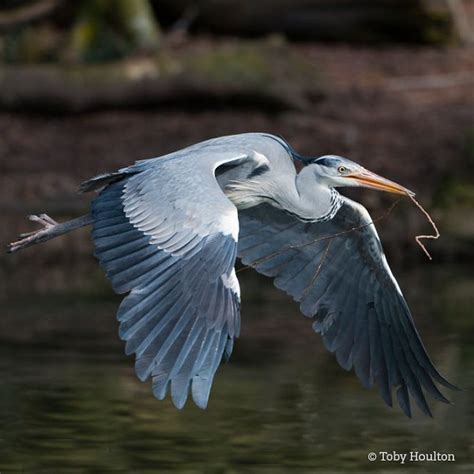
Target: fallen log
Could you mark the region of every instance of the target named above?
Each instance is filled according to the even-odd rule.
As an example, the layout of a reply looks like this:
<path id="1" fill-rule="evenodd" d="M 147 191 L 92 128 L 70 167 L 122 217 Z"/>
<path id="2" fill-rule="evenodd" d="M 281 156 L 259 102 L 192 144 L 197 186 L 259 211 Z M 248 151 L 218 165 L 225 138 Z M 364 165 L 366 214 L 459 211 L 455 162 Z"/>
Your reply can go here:
<path id="1" fill-rule="evenodd" d="M 304 109 L 315 99 L 322 95 L 321 77 L 317 68 L 298 53 L 291 51 L 284 43 L 260 42 L 229 43 L 196 53 L 192 48 L 184 51 L 168 53 L 164 50 L 157 57 L 133 58 L 120 62 L 89 65 L 45 64 L 21 65 L 5 65 L 0 68 L 0 107 L 8 109 L 38 109 L 55 112 L 80 112 L 96 108 L 150 106 L 161 104 L 175 104 L 192 108 L 197 105 L 214 107 L 224 102 L 242 106 L 265 107 L 280 109 Z"/>

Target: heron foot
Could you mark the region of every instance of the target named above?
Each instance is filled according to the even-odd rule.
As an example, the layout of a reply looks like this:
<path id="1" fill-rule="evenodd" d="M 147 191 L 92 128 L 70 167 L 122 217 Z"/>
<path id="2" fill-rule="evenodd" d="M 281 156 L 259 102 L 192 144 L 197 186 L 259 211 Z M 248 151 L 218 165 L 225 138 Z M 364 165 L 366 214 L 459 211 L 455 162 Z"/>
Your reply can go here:
<path id="1" fill-rule="evenodd" d="M 27 218 L 31 221 L 39 223 L 42 227 L 37 230 L 20 234 L 20 239 L 7 245 L 7 252 L 12 253 L 29 246 L 49 239 L 50 234 L 54 233 L 54 229 L 60 224 L 46 214 L 40 214 L 39 216 L 35 215 L 29 215 Z"/>
<path id="2" fill-rule="evenodd" d="M 93 221 L 91 214 L 89 214 L 61 223 L 57 222 L 46 214 L 37 215 L 32 215 L 28 216 L 28 219 L 41 225 L 41 228 L 37 230 L 20 234 L 19 240 L 9 244 L 7 247 L 7 252 L 12 253 L 33 245 L 47 241 L 51 239 L 85 226 L 91 225 Z"/>

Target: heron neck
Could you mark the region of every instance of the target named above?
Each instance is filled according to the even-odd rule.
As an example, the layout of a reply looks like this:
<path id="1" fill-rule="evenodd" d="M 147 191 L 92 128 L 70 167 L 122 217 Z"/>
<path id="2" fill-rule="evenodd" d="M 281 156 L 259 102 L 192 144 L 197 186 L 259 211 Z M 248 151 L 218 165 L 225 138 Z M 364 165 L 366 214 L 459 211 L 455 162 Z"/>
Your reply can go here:
<path id="1" fill-rule="evenodd" d="M 342 203 L 340 194 L 333 188 L 319 182 L 315 178 L 314 171 L 308 167 L 302 169 L 296 177 L 295 184 L 297 194 L 290 206 L 289 210 L 303 220 L 316 221 L 323 221 L 332 218 L 339 209 Z"/>

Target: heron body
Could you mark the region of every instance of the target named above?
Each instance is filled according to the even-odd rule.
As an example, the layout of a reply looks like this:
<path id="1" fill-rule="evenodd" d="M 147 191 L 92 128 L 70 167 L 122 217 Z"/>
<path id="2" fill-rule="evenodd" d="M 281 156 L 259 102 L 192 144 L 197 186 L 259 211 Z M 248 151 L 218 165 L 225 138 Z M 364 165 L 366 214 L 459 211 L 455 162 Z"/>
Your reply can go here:
<path id="1" fill-rule="evenodd" d="M 237 257 L 245 264 L 272 278 L 276 287 L 286 292 L 298 302 L 302 313 L 313 320 L 313 329 L 322 336 L 325 346 L 346 370 L 353 369 L 365 387 L 377 386 L 385 402 L 391 406 L 393 390 L 403 411 L 411 417 L 410 394 L 424 413 L 432 415 L 424 393 L 447 403 L 435 383 L 455 388 L 440 375 L 428 357 L 401 291 L 387 263 L 375 228 L 368 213 L 363 206 L 339 194 L 336 188 L 340 186 L 363 186 L 402 194 L 411 193 L 399 185 L 374 174 L 345 158 L 329 156 L 314 159 L 301 157 L 280 137 L 263 133 L 248 133 L 212 139 L 161 157 L 140 161 L 129 167 L 91 179 L 82 185 L 82 191 L 101 190 L 92 203 L 91 217 L 95 254 L 117 293 L 128 293 L 119 307 L 120 336 L 126 343 L 126 354 L 135 354 L 136 373 L 141 380 L 151 378 L 155 397 L 163 399 L 169 389 L 175 406 L 182 409 L 190 392 L 195 403 L 203 409 L 207 406 L 213 379 L 222 358 L 229 358 L 240 329 L 240 289 L 234 268 Z M 304 165 L 298 174 L 295 168 L 294 159 L 302 160 Z"/>

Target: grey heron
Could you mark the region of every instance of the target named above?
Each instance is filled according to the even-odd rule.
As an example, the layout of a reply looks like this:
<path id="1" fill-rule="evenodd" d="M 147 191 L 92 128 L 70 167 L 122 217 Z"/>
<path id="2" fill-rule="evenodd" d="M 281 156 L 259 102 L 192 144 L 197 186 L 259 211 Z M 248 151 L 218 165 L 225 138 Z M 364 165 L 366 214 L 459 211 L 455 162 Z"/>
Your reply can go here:
<path id="1" fill-rule="evenodd" d="M 359 186 L 401 194 L 413 194 L 399 184 L 384 178 L 343 157 L 331 155 L 314 158 L 301 156 L 281 137 L 265 133 L 248 133 L 211 139 L 157 158 L 139 161 L 128 167 L 90 179 L 81 185 L 81 191 L 99 191 L 92 202 L 90 214 L 61 224 L 44 215 L 31 217 L 44 227 L 9 246 L 14 251 L 91 223 L 96 255 L 116 293 L 126 295 L 118 309 L 119 335 L 126 343 L 126 354 L 135 354 L 136 375 L 143 381 L 151 377 L 154 395 L 162 400 L 169 389 L 175 407 L 183 408 L 190 392 L 197 407 L 206 408 L 214 376 L 222 359 L 228 359 L 240 330 L 240 291 L 235 269 L 236 259 L 273 279 L 275 286 L 293 297 L 306 317 L 313 319 L 312 329 L 321 335 L 325 346 L 345 370 L 353 369 L 365 388 L 377 386 L 385 403 L 391 407 L 393 391 L 404 414 L 411 416 L 410 395 L 424 413 L 431 416 L 425 393 L 442 402 L 448 402 L 435 383 L 456 390 L 436 369 L 427 354 L 401 290 L 388 265 L 374 225 L 367 211 L 362 205 L 339 194 L 337 187 Z M 301 160 L 304 166 L 297 172 L 294 160 Z"/>

